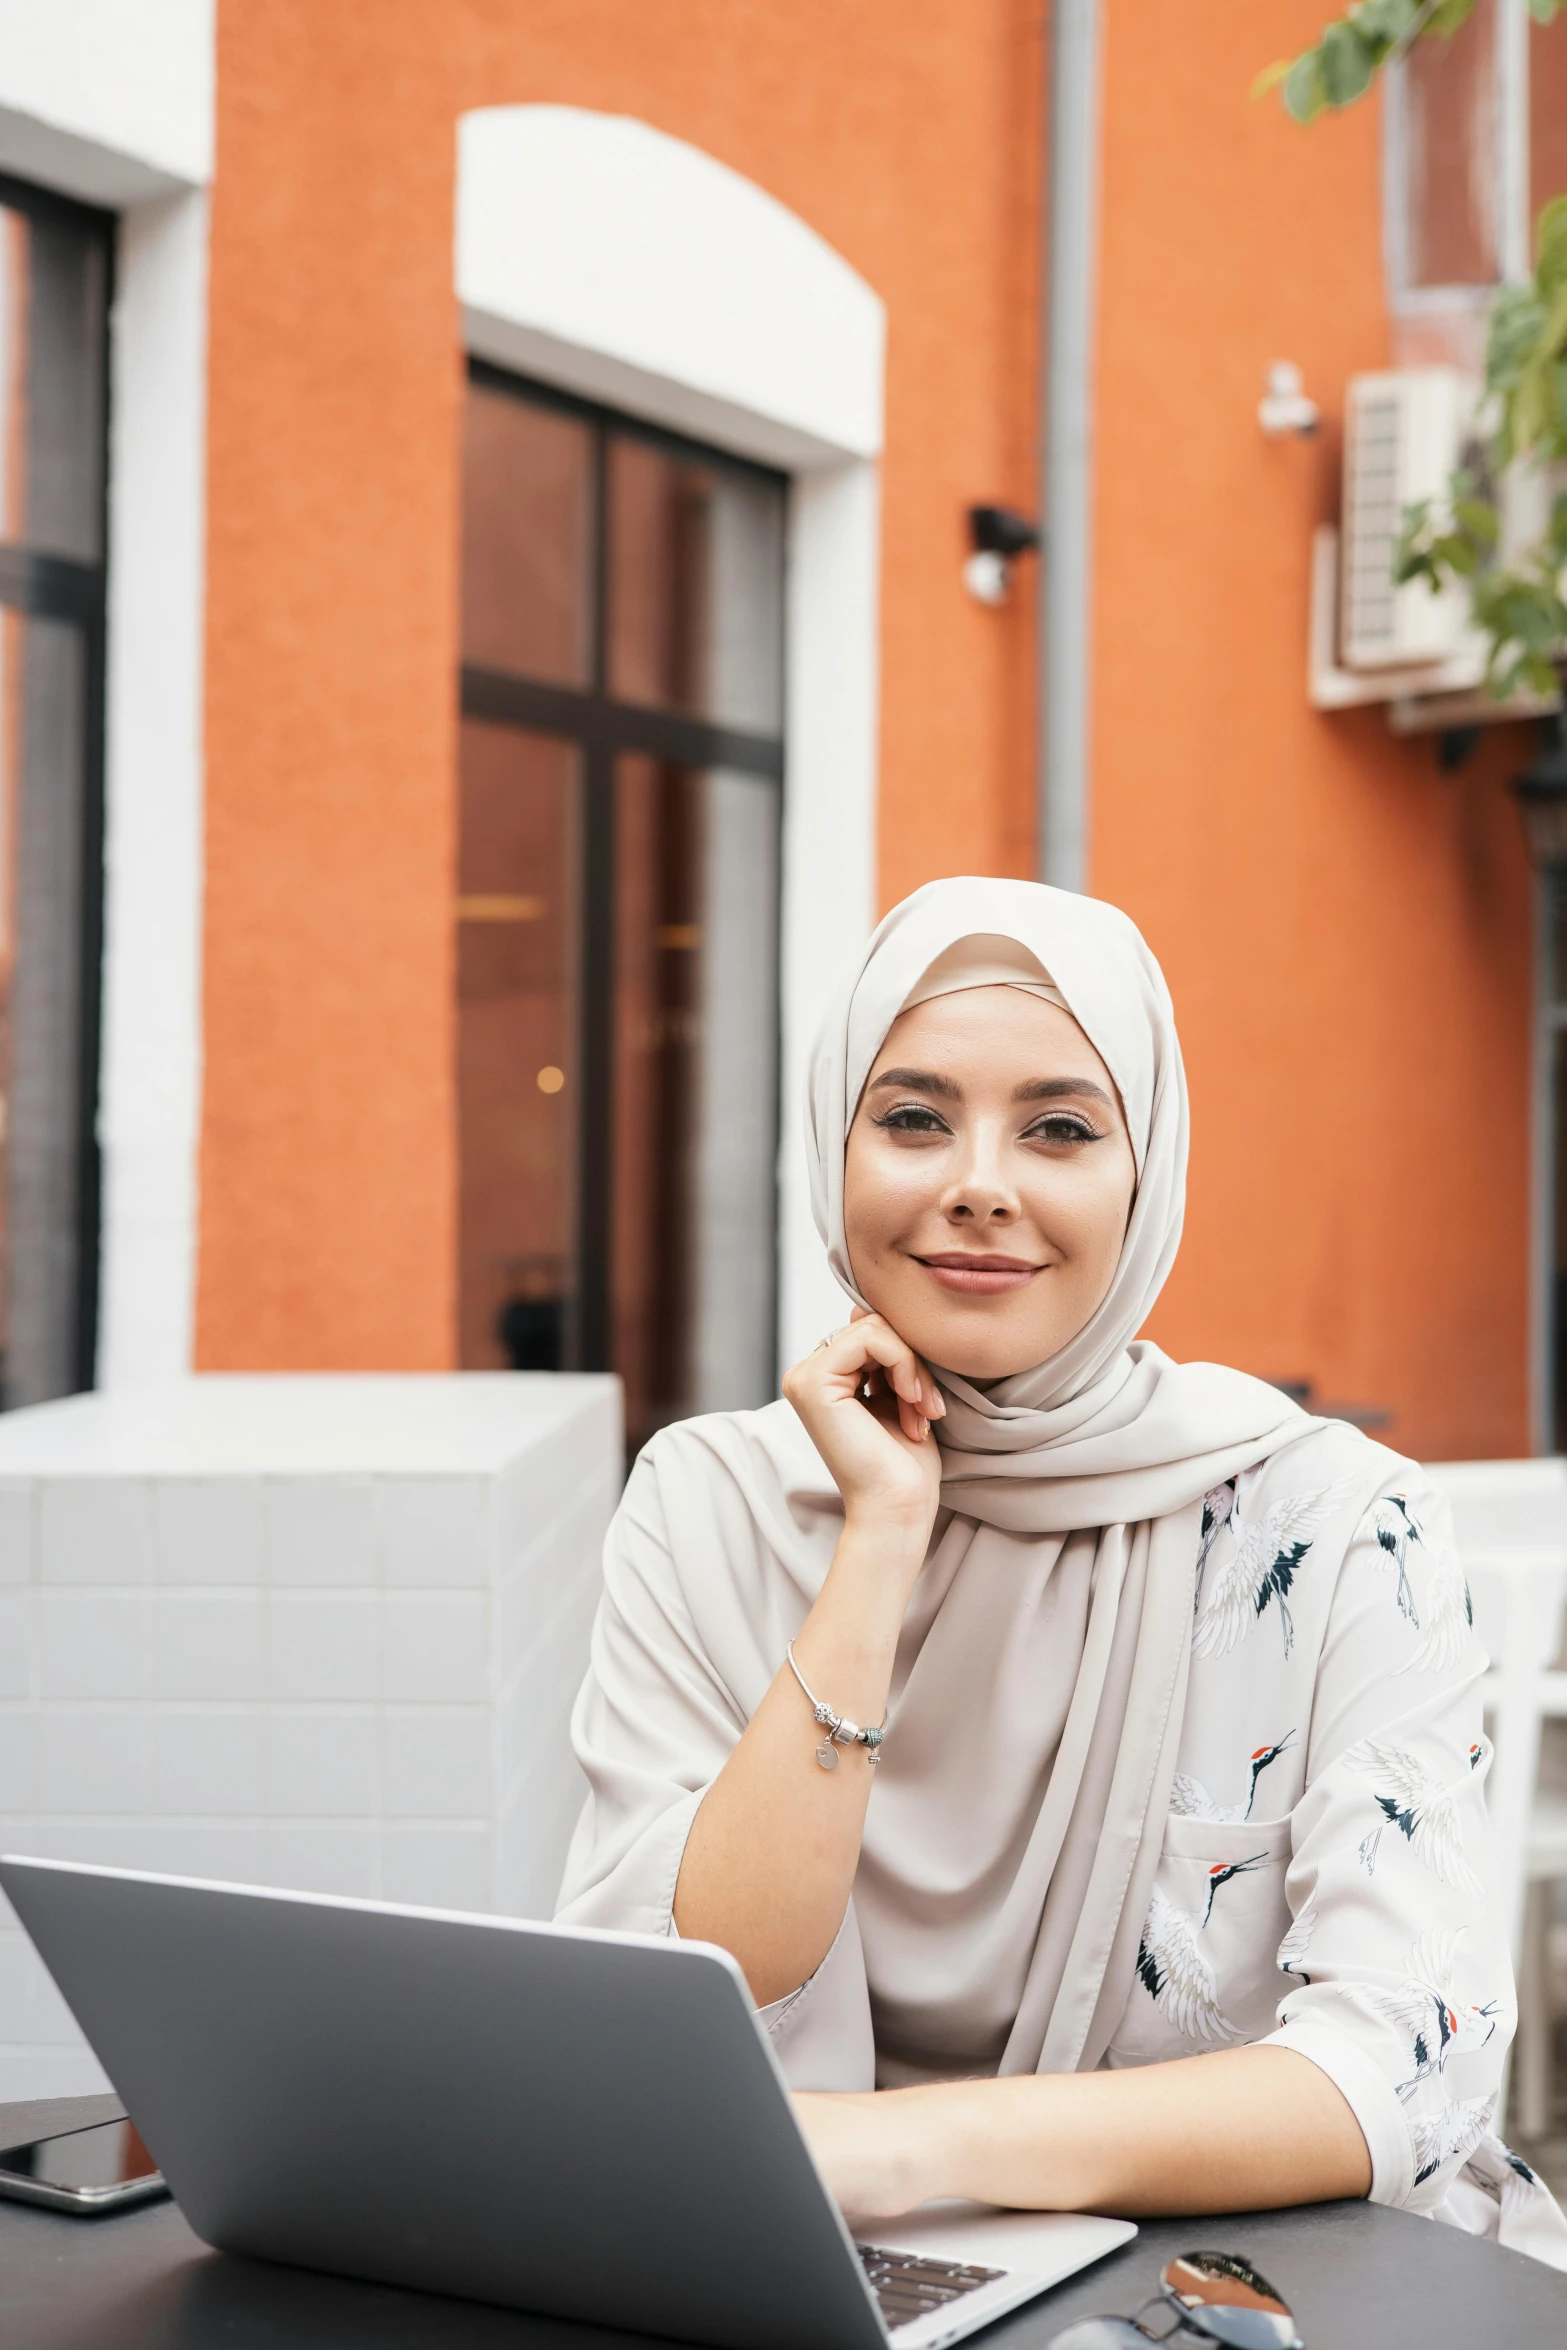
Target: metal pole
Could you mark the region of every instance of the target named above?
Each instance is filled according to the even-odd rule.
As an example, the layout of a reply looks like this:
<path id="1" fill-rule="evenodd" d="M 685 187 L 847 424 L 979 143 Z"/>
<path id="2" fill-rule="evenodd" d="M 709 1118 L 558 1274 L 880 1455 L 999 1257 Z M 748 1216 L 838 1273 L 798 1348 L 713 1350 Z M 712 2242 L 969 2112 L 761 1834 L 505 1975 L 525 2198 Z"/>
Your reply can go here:
<path id="1" fill-rule="evenodd" d="M 1054 0 L 1051 29 L 1048 260 L 1042 468 L 1046 532 L 1040 654 L 1041 713 L 1036 800 L 1041 878 L 1060 887 L 1082 890 L 1088 874 L 1092 435 L 1092 377 L 1099 162 L 1100 0 Z"/>

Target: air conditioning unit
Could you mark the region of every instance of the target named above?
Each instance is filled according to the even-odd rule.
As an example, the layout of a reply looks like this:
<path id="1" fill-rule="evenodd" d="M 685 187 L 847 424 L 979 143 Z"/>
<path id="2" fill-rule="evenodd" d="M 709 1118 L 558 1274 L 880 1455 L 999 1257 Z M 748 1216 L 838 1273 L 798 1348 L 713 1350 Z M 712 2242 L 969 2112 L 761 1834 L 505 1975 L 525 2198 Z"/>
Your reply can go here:
<path id="1" fill-rule="evenodd" d="M 1350 379 L 1346 401 L 1339 629 L 1341 661 L 1347 670 L 1369 672 L 1448 662 L 1472 653 L 1476 642 L 1469 620 L 1467 593 L 1459 583 L 1433 594 L 1423 580 L 1395 587 L 1392 566 L 1407 507 L 1420 500 L 1446 501 L 1454 472 L 1479 456 L 1476 416 L 1480 388 L 1456 369 L 1438 366 L 1361 375 Z"/>

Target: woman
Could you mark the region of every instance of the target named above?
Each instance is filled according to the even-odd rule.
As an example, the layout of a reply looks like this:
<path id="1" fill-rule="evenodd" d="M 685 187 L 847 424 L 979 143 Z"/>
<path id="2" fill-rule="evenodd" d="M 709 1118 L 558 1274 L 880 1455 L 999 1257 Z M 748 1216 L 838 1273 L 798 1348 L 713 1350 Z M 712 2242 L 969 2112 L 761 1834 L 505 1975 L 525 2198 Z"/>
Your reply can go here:
<path id="1" fill-rule="evenodd" d="M 1414 1465 L 1233 1370 L 1173 1363 L 1137 1333 L 1169 1272 L 1181 1232 L 1187 1152 L 1185 1079 L 1163 976 L 1131 922 L 1110 906 L 1021 882 L 955 879 L 926 887 L 885 918 L 819 1043 L 812 1068 L 810 1144 L 816 1219 L 854 1315 L 787 1375 L 784 1402 L 666 1429 L 638 1460 L 606 1546 L 606 1588 L 573 1734 L 591 1792 L 565 1873 L 563 1919 L 719 1942 L 743 1967 L 824 2174 L 845 2209 L 883 2215 L 943 2194 L 1036 2208 L 1203 2213 L 1367 2193 L 1567 2260 L 1567 2223 L 1489 2132 L 1515 2011 L 1504 1931 L 1488 1895 L 1480 1657 L 1442 1504 Z"/>

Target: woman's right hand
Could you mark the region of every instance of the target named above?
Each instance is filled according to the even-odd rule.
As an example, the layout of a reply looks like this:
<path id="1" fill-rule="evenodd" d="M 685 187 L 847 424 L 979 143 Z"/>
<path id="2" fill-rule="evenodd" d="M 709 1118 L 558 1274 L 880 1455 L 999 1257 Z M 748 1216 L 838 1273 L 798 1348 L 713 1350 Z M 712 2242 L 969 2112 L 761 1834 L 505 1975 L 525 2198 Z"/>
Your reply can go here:
<path id="1" fill-rule="evenodd" d="M 945 1403 L 929 1370 L 883 1318 L 857 1307 L 851 1321 L 790 1369 L 783 1381 L 783 1392 L 799 1416 L 840 1491 L 848 1520 L 897 1521 L 927 1537 L 939 1500 L 941 1461 L 931 1422 L 945 1415 Z"/>

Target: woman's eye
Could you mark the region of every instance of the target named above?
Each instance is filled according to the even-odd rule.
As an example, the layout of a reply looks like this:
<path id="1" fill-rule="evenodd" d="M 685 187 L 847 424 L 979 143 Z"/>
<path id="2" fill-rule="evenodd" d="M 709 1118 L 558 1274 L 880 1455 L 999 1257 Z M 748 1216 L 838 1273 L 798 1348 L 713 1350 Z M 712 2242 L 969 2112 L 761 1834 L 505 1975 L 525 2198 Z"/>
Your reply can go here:
<path id="1" fill-rule="evenodd" d="M 874 1122 L 886 1131 L 927 1134 L 948 1132 L 944 1122 L 937 1113 L 926 1105 L 911 1103 L 898 1106 L 877 1118 Z"/>
<path id="2" fill-rule="evenodd" d="M 1067 1113 L 1055 1113 L 1039 1120 L 1027 1130 L 1026 1139 L 1041 1141 L 1057 1145 L 1090 1142 L 1099 1139 L 1097 1131 L 1083 1116 Z"/>

